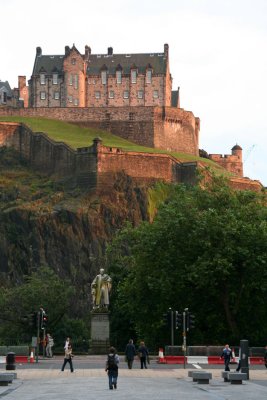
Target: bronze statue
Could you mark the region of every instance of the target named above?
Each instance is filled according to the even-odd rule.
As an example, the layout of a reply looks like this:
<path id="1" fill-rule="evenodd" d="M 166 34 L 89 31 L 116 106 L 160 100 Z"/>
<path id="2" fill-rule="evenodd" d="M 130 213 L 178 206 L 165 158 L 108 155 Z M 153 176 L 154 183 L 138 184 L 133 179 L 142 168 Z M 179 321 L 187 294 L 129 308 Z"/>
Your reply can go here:
<path id="1" fill-rule="evenodd" d="M 93 304 L 93 309 L 95 309 L 108 308 L 109 302 L 109 295 L 112 285 L 112 280 L 110 276 L 104 273 L 104 269 L 100 268 L 100 274 L 97 275 L 94 279 L 91 285 L 91 289 Z"/>

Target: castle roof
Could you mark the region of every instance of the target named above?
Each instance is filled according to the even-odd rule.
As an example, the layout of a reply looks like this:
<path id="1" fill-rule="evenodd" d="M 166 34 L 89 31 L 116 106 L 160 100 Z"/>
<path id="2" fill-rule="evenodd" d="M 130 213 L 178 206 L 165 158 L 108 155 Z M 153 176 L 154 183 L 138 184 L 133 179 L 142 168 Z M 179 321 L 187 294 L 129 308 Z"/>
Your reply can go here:
<path id="1" fill-rule="evenodd" d="M 63 68 L 63 64 L 64 56 L 62 55 L 37 55 L 36 57 L 34 66 L 33 71 L 33 75 L 39 74 L 42 73 L 52 74 L 54 72 L 62 72 Z"/>
<path id="2" fill-rule="evenodd" d="M 139 73 L 145 73 L 147 68 L 152 68 L 154 74 L 164 74 L 166 71 L 166 58 L 164 53 L 150 53 L 146 54 L 115 54 L 109 55 L 105 54 L 95 55 L 91 54 L 89 58 L 89 64 L 87 70 L 87 75 L 97 75 L 103 66 L 105 64 L 110 74 L 115 74 L 116 70 L 121 68 L 123 73 L 128 74 L 130 73 L 131 68 L 137 68 Z"/>
<path id="3" fill-rule="evenodd" d="M 237 144 L 230 150 L 242 150 L 242 148 Z"/>
<path id="4" fill-rule="evenodd" d="M 132 67 L 137 68 L 139 73 L 145 73 L 147 68 L 152 68 L 154 74 L 164 74 L 166 70 L 167 61 L 164 53 L 150 53 L 146 54 L 113 54 L 109 55 L 105 54 L 90 54 L 87 72 L 88 75 L 98 75 L 105 64 L 109 74 L 115 74 L 117 69 L 121 69 L 124 74 L 129 74 Z M 37 75 L 41 73 L 51 74 L 56 71 L 59 73 L 63 71 L 63 62 L 66 55 L 42 55 L 41 53 L 36 55 L 33 71 L 33 75 Z"/>
<path id="5" fill-rule="evenodd" d="M 11 96 L 12 95 L 12 91 L 8 81 L 4 81 L 6 82 L 0 80 L 0 91 L 3 91 L 7 93 L 7 96 Z"/>

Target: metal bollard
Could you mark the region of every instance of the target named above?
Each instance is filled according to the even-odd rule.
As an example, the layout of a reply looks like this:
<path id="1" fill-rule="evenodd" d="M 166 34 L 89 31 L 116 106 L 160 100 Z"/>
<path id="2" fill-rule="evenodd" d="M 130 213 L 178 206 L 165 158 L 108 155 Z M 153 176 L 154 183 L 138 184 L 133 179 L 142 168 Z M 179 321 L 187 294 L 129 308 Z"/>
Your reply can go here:
<path id="1" fill-rule="evenodd" d="M 6 370 L 15 370 L 16 368 L 15 353 L 13 352 L 9 352 L 6 357 Z"/>

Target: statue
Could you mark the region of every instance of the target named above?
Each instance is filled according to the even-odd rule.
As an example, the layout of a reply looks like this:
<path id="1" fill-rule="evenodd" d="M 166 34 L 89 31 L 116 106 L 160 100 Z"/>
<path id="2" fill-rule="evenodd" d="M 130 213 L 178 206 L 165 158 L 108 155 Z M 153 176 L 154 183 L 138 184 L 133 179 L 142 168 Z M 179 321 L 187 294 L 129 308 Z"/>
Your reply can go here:
<path id="1" fill-rule="evenodd" d="M 91 285 L 91 291 L 93 303 L 93 309 L 95 309 L 108 308 L 109 302 L 109 293 L 111 289 L 112 285 L 112 280 L 109 275 L 108 275 L 104 273 L 104 269 L 100 268 L 100 274 L 97 275 L 94 279 Z"/>

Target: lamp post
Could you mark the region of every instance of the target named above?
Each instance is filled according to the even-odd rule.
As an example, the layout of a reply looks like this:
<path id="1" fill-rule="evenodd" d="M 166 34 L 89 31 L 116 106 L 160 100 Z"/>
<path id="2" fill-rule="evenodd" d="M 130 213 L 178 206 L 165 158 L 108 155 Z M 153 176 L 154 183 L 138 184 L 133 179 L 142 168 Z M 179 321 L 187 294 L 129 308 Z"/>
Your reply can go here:
<path id="1" fill-rule="evenodd" d="M 184 370 L 186 367 L 186 353 L 187 349 L 186 344 L 186 337 L 187 327 L 186 320 L 187 316 L 188 308 L 185 308 L 183 314 L 183 345 L 184 361 Z"/>

